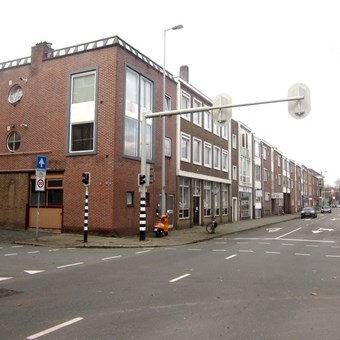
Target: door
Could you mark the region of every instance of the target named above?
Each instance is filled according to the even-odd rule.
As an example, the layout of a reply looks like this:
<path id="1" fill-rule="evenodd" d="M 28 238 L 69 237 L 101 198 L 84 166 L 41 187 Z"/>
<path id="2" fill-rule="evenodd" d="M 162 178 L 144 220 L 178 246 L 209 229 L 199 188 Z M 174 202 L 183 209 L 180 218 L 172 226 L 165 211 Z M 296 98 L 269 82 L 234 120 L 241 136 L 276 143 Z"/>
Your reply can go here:
<path id="1" fill-rule="evenodd" d="M 195 226 L 200 225 L 200 196 L 193 196 L 193 225 Z"/>

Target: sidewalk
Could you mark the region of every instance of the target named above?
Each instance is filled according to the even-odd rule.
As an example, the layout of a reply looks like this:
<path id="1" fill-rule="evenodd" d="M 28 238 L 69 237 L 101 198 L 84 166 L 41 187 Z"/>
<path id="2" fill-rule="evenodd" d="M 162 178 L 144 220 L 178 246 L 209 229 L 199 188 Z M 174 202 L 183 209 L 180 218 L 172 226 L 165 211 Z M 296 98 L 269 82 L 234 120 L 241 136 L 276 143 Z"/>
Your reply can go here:
<path id="1" fill-rule="evenodd" d="M 300 214 L 287 214 L 289 215 L 267 217 L 250 220 L 244 220 L 232 223 L 218 225 L 215 234 L 208 234 L 205 227 L 196 226 L 192 228 L 177 230 L 170 230 L 168 236 L 160 238 L 156 238 L 153 234 L 147 234 L 145 241 L 140 241 L 138 236 L 120 237 L 96 236 L 89 233 L 85 244 L 83 234 L 63 233 L 52 231 L 40 230 L 38 233 L 38 240 L 36 240 L 36 230 L 0 229 L 0 242 L 10 242 L 15 244 L 19 244 L 54 247 L 61 248 L 84 248 L 136 248 L 159 247 L 168 247 L 195 243 L 214 238 L 216 238 L 235 233 L 264 226 L 268 226 L 285 221 L 300 218 Z"/>

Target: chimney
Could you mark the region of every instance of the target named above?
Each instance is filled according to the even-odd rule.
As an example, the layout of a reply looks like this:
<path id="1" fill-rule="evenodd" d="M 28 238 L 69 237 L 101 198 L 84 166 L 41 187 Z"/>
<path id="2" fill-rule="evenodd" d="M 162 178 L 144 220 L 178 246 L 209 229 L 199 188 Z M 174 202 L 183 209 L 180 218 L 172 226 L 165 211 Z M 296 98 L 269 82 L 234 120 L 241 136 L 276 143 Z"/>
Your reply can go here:
<path id="1" fill-rule="evenodd" d="M 48 53 L 49 52 L 53 51 L 52 44 L 45 41 L 45 42 L 38 43 L 34 46 L 32 47 L 31 51 L 32 63 L 36 62 L 40 62 L 45 59 Z"/>
<path id="2" fill-rule="evenodd" d="M 187 82 L 188 84 L 189 82 L 189 67 L 186 65 L 184 65 L 180 67 L 180 78 Z"/>

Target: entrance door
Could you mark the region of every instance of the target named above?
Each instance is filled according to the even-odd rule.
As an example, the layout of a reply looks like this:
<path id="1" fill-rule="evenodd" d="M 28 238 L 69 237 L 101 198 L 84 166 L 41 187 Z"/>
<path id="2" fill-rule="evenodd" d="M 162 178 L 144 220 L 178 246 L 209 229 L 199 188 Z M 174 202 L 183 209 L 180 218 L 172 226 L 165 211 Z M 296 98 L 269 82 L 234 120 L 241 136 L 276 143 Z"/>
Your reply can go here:
<path id="1" fill-rule="evenodd" d="M 195 226 L 200 225 L 200 196 L 193 196 L 193 225 Z"/>
<path id="2" fill-rule="evenodd" d="M 174 225 L 174 195 L 168 194 L 167 197 L 167 212 L 169 225 L 169 229 L 172 229 Z"/>

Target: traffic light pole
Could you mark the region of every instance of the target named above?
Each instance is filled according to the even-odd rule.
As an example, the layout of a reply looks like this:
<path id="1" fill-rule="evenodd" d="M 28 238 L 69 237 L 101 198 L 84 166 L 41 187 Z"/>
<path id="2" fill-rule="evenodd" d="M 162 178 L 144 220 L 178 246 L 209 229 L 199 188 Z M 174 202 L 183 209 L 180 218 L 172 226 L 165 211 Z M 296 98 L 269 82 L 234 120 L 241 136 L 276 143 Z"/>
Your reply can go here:
<path id="1" fill-rule="evenodd" d="M 141 175 L 146 175 L 146 119 L 160 117 L 176 115 L 187 113 L 191 113 L 215 110 L 219 110 L 237 107 L 257 105 L 274 103 L 285 102 L 291 102 L 296 101 L 300 109 L 302 100 L 303 104 L 307 98 L 307 105 L 308 109 L 304 113 L 299 110 L 293 114 L 290 112 L 292 116 L 295 116 L 295 118 L 304 118 L 309 112 L 310 108 L 309 97 L 309 93 L 306 99 L 304 95 L 294 96 L 282 99 L 267 101 L 255 102 L 243 104 L 231 104 L 215 106 L 208 106 L 185 109 L 158 112 L 154 113 L 146 113 L 142 112 L 141 137 Z M 146 183 L 139 186 L 140 190 L 140 222 L 139 227 L 140 241 L 144 241 L 146 233 Z M 221 121 L 218 121 L 219 123 L 228 124 L 228 121 L 221 118 Z M 296 88 L 299 89 L 299 86 Z"/>
<path id="2" fill-rule="evenodd" d="M 139 231 L 140 241 L 144 241 L 146 236 L 146 181 L 144 181 L 144 183 L 140 185 L 140 216 Z M 141 136 L 141 176 L 146 176 L 146 119 L 145 114 L 146 113 L 142 112 Z"/>
<path id="3" fill-rule="evenodd" d="M 88 186 L 85 186 L 85 201 L 84 218 L 84 243 L 88 242 L 87 241 L 88 227 Z"/>

